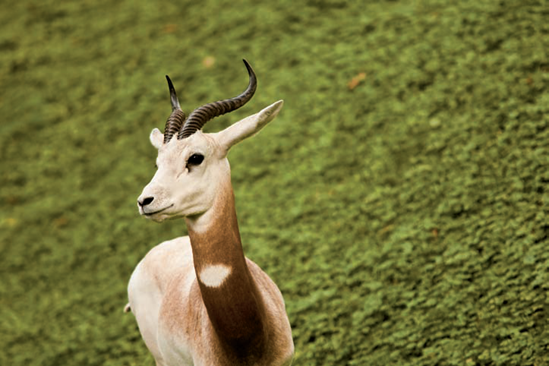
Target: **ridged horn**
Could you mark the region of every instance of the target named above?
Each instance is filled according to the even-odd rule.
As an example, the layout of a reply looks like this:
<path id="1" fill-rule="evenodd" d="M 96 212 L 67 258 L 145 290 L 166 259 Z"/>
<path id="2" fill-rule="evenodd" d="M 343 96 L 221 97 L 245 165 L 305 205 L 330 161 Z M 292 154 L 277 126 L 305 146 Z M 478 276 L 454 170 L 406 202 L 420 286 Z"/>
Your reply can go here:
<path id="1" fill-rule="evenodd" d="M 166 78 L 168 83 L 172 108 L 172 112 L 171 114 L 166 122 L 164 133 L 164 144 L 168 143 L 174 135 L 180 131 L 182 126 L 185 121 L 186 117 L 185 113 L 182 111 L 177 97 L 175 89 L 172 82 L 166 74 Z"/>
<path id="2" fill-rule="evenodd" d="M 179 132 L 178 139 L 182 139 L 190 136 L 203 127 L 209 120 L 235 110 L 246 104 L 253 96 L 257 87 L 257 81 L 255 73 L 249 63 L 244 59 L 243 61 L 247 69 L 249 76 L 249 83 L 247 89 L 241 94 L 236 97 L 207 104 L 196 109 L 190 114 L 183 127 Z"/>

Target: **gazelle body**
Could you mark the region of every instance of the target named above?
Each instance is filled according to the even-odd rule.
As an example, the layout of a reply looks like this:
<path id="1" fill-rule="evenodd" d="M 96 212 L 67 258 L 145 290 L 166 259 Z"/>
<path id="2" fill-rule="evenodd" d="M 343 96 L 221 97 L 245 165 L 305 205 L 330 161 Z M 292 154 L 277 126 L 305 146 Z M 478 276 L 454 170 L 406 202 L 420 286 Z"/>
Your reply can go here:
<path id="1" fill-rule="evenodd" d="M 255 74 L 245 61 L 250 77 L 250 83 L 246 91 L 238 97 L 206 105 L 194 111 L 187 120 L 181 110 L 173 86 L 169 80 L 173 112 L 167 122 L 164 135 L 156 128 L 150 135 L 151 143 L 158 149 L 157 172 L 138 199 L 138 206 L 141 215 L 158 222 L 168 218 L 184 217 L 190 235 L 165 242 L 152 249 L 138 265 L 131 277 L 128 288 L 130 307 L 135 316 L 142 336 L 158 365 L 290 365 L 294 350 L 290 326 L 281 293 L 272 280 L 254 263 L 244 256 L 237 222 L 227 153 L 234 144 L 254 134 L 276 117 L 283 105 L 280 101 L 218 133 L 206 134 L 199 130 L 209 119 L 238 108 L 251 99 L 256 87 Z M 177 139 L 171 138 L 177 132 Z"/>

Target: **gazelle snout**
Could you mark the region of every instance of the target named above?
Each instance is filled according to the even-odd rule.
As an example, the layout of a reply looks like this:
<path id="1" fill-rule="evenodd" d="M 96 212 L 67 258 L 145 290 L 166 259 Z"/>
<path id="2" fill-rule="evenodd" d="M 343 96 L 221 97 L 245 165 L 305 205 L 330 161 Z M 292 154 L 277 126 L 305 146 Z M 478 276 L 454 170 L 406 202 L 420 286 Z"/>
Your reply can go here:
<path id="1" fill-rule="evenodd" d="M 154 201 L 154 197 L 148 196 L 150 197 L 141 198 L 141 196 L 140 196 L 137 201 L 139 206 L 144 207 L 148 205 Z"/>
<path id="2" fill-rule="evenodd" d="M 138 209 L 140 214 L 145 216 L 148 218 L 153 218 L 153 215 L 155 220 L 161 218 L 157 214 L 163 213 L 167 210 L 173 207 L 174 205 L 164 199 L 165 195 L 158 191 L 158 186 L 154 186 L 148 185 L 144 189 L 140 196 L 137 199 L 137 203 Z"/>
<path id="3" fill-rule="evenodd" d="M 140 213 L 144 213 L 142 211 L 147 212 L 147 210 L 153 210 L 154 206 L 158 203 L 158 199 L 156 196 L 155 192 L 151 192 L 151 191 L 148 186 L 146 187 L 145 187 L 141 194 L 137 199 L 137 203 L 140 210 Z"/>

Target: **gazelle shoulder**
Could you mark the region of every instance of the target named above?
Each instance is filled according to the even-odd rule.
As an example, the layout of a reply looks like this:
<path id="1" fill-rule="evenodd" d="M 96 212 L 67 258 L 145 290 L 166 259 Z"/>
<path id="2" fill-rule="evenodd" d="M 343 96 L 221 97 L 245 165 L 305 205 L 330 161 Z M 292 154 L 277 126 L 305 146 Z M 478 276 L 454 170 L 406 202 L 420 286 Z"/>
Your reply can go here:
<path id="1" fill-rule="evenodd" d="M 171 240 L 165 241 L 157 245 L 151 249 L 149 251 L 144 257 L 143 261 L 152 262 L 156 262 L 160 260 L 170 260 L 166 257 L 169 257 L 175 255 L 179 256 L 189 254 L 186 252 L 191 252 L 190 240 L 188 236 L 183 236 Z"/>
<path id="2" fill-rule="evenodd" d="M 173 276 L 175 272 L 179 272 L 188 268 L 192 269 L 192 252 L 189 237 L 185 236 L 160 243 L 149 251 L 135 269 L 143 275 L 154 278 L 159 288 L 166 286 Z"/>

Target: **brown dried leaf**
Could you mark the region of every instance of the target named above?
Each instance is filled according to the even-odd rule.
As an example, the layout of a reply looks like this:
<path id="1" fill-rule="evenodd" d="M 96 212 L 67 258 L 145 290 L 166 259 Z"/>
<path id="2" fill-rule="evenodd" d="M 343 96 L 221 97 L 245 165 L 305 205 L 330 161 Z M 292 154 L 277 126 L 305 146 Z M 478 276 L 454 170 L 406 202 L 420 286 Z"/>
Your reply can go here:
<path id="1" fill-rule="evenodd" d="M 212 56 L 206 56 L 202 61 L 203 66 L 206 68 L 211 68 L 215 63 L 215 58 Z"/>
<path id="2" fill-rule="evenodd" d="M 168 24 L 164 26 L 163 31 L 165 33 L 172 33 L 176 31 L 177 27 L 177 25 L 173 24 Z"/>
<path id="3" fill-rule="evenodd" d="M 361 72 L 355 76 L 348 82 L 348 86 L 349 90 L 352 90 L 356 88 L 360 83 L 366 79 L 366 74 L 365 72 Z"/>
<path id="4" fill-rule="evenodd" d="M 68 220 L 66 217 L 62 216 L 61 216 L 54 220 L 54 225 L 56 228 L 60 228 L 65 226 L 68 224 Z"/>

